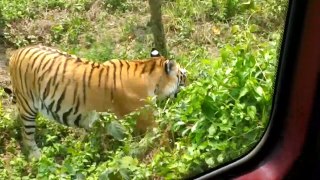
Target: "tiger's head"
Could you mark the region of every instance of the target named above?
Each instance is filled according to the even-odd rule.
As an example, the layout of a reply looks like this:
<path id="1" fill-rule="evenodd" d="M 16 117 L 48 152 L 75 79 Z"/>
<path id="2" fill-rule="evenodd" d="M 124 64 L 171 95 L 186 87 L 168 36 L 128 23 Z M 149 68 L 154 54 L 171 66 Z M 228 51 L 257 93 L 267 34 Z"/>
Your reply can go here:
<path id="1" fill-rule="evenodd" d="M 167 59 L 160 55 L 159 51 L 154 48 L 153 48 L 150 54 L 152 58 L 160 58 L 164 59 L 164 62 L 162 66 L 163 70 L 162 69 L 162 74 L 158 83 L 156 86 L 155 93 L 158 97 L 158 99 L 163 99 L 169 97 L 177 97 L 177 95 L 181 88 L 185 86 L 187 77 L 186 75 L 187 73 L 186 69 L 182 68 L 179 64 L 172 60 Z"/>

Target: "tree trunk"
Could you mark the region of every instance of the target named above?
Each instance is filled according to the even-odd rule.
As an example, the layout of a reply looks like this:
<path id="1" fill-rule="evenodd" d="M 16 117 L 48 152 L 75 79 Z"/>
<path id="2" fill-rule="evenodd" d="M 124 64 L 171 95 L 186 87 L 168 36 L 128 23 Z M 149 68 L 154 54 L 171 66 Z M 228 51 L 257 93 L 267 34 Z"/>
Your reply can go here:
<path id="1" fill-rule="evenodd" d="M 166 42 L 164 30 L 162 20 L 162 14 L 161 10 L 162 0 L 148 0 L 149 2 L 150 9 L 151 13 L 151 19 L 150 19 L 153 35 L 154 39 L 154 43 L 155 47 L 162 55 L 166 56 L 168 55 L 166 47 Z"/>

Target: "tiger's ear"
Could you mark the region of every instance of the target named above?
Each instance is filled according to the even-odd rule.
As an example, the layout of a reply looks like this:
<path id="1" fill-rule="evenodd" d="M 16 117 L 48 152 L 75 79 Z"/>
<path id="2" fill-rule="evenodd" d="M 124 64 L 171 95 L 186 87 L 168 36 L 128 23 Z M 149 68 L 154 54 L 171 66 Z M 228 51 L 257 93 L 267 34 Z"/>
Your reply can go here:
<path id="1" fill-rule="evenodd" d="M 154 48 L 152 48 L 150 55 L 152 57 L 160 57 L 161 56 L 159 52 L 159 51 Z"/>
<path id="2" fill-rule="evenodd" d="M 169 75 L 172 70 L 173 70 L 176 65 L 175 61 L 171 60 L 167 60 L 166 62 L 165 60 L 165 72 Z"/>

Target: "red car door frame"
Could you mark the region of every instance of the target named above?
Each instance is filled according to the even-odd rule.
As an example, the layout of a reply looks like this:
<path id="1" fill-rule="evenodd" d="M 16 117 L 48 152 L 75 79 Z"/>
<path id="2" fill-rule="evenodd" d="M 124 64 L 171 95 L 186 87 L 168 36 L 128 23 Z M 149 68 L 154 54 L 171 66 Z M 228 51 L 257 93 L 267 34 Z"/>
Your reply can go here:
<path id="1" fill-rule="evenodd" d="M 278 71 L 278 75 L 276 80 L 275 93 L 270 121 L 270 125 L 262 139 L 254 149 L 250 153 L 230 164 L 224 165 L 214 171 L 198 177 L 200 179 L 225 179 L 234 178 L 240 180 L 263 180 L 268 179 L 274 180 L 288 178 L 307 177 L 298 172 L 310 168 L 304 166 L 308 158 L 301 159 L 306 152 L 318 152 L 310 150 L 319 147 L 315 142 L 320 135 L 317 131 L 320 131 L 320 123 L 318 122 L 320 109 L 315 103 L 319 103 L 319 97 L 320 89 L 316 90 L 319 85 L 320 49 L 320 0 L 301 1 L 297 0 L 290 1 L 281 50 Z M 320 169 L 320 163 L 313 164 L 315 169 Z"/>

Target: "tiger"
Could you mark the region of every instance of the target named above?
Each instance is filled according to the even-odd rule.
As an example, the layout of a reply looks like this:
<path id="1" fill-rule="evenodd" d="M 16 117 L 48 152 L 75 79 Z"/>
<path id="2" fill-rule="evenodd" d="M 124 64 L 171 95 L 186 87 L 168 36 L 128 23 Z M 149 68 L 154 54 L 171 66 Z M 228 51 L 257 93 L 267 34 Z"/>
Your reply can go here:
<path id="1" fill-rule="evenodd" d="M 35 158 L 36 160 L 40 158 L 41 152 L 35 141 L 36 119 L 37 113 L 66 126 L 82 128 L 87 130 L 91 128 L 93 123 L 100 118 L 99 113 L 107 112 L 111 112 L 120 118 L 146 105 L 148 97 L 154 97 L 157 99 L 163 99 L 176 96 L 179 91 L 186 83 L 186 70 L 173 60 L 170 60 L 161 55 L 157 49 L 153 48 L 150 53 L 150 58 L 133 60 L 122 60 L 114 59 L 101 63 L 88 60 L 65 52 L 58 49 L 42 45 L 23 47 L 15 51 L 10 58 L 9 63 L 9 72 L 11 79 L 12 87 L 12 91 L 6 90 L 7 93 L 12 93 L 14 97 L 18 113 L 18 117 L 22 123 L 22 141 L 30 159 Z M 148 119 L 148 116 L 137 117 L 136 128 L 144 132 L 149 128 L 155 126 L 155 122 Z"/>

